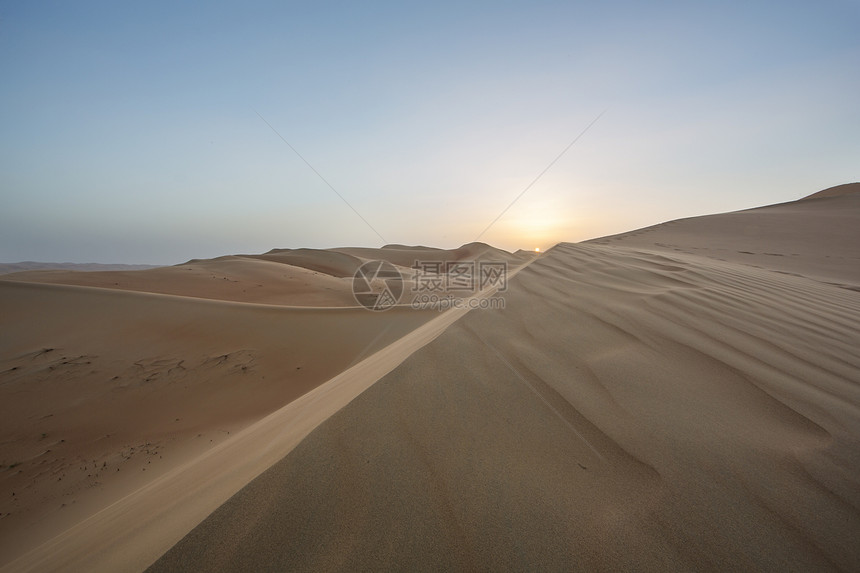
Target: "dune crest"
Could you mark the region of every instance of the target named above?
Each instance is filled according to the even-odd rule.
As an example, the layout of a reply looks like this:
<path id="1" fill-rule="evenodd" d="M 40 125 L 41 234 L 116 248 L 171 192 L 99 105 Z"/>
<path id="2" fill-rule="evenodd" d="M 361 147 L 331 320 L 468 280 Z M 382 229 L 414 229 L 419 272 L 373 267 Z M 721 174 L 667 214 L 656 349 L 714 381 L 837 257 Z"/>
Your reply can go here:
<path id="1" fill-rule="evenodd" d="M 844 184 L 828 188 L 805 197 L 800 200 L 818 199 L 823 198 L 840 196 L 849 194 L 860 193 L 860 182 Z"/>
<path id="2" fill-rule="evenodd" d="M 728 261 L 809 278 L 855 290 L 860 288 L 860 227 L 857 223 L 860 210 L 860 184 L 851 184 L 831 189 L 844 190 L 832 194 L 827 190 L 797 201 L 735 212 L 676 220 L 629 232 L 592 240 L 585 243 L 652 250 L 668 253 L 687 253 L 719 261 Z"/>

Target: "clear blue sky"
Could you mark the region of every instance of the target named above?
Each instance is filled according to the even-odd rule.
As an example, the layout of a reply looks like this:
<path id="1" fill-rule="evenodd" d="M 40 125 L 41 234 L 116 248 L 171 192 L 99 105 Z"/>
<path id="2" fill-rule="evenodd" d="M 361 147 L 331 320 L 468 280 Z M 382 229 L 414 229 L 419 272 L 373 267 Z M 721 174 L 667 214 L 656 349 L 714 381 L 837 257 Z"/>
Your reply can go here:
<path id="1" fill-rule="evenodd" d="M 750 2 L 250 2 L 246 3 L 0 2 L 0 261 L 176 263 L 187 259 L 289 247 L 380 246 L 381 240 L 256 116 L 258 111 L 390 242 L 451 247 L 473 240 L 588 123 L 606 108 L 606 115 L 481 239 L 507 249 L 547 247 L 559 241 L 575 241 L 683 217 L 787 201 L 836 184 L 860 180 L 860 5 L 854 0 Z"/>

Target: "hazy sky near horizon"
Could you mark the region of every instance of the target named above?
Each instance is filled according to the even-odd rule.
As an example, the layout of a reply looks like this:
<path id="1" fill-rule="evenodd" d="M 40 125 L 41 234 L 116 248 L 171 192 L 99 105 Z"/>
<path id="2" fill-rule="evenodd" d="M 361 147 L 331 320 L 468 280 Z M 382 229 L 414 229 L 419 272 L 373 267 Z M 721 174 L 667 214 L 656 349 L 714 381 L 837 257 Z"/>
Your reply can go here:
<path id="1" fill-rule="evenodd" d="M 738 2 L 254 2 L 232 3 L 0 2 L 0 263 L 24 260 L 174 264 L 192 258 L 293 247 L 380 246 L 383 242 L 256 114 L 263 116 L 388 242 L 452 247 L 471 241 L 603 110 L 605 114 L 480 240 L 511 250 L 591 238 L 678 218 L 789 201 L 833 185 L 860 180 L 860 8 L 857 0 Z"/>

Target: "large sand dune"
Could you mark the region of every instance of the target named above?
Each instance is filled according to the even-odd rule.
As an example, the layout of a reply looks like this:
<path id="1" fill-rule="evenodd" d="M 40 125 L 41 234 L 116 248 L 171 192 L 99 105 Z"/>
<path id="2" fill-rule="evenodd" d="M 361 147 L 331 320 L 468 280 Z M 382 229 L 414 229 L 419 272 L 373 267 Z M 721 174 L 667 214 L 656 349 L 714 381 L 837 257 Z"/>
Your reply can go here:
<path id="1" fill-rule="evenodd" d="M 798 201 L 730 213 L 678 220 L 591 241 L 596 244 L 642 248 L 673 253 L 686 253 L 794 274 L 851 288 L 860 287 L 860 226 L 857 221 L 860 210 L 860 182 L 823 190 Z"/>
<path id="2" fill-rule="evenodd" d="M 848 282 L 855 269 L 813 264 L 819 232 L 794 225 L 793 236 L 808 247 L 813 279 L 732 261 L 672 250 L 593 244 L 561 244 L 521 272 L 510 286 L 505 311 L 473 311 L 312 432 L 294 451 L 223 505 L 152 567 L 151 571 L 372 570 L 685 570 L 857 571 L 860 563 L 860 299 L 855 291 L 826 283 L 834 278 Z M 768 209 L 738 216 L 724 215 L 722 238 L 734 247 L 749 224 L 767 228 Z M 748 232 L 740 249 L 770 253 L 780 242 Z M 835 203 L 829 216 L 860 221 L 856 204 Z M 810 221 L 822 214 L 822 200 L 808 201 Z M 701 222 L 713 236 L 719 216 Z M 696 220 L 690 220 L 684 234 L 694 232 Z M 849 233 L 844 248 L 857 248 Z"/>
<path id="3" fill-rule="evenodd" d="M 393 245 L 381 249 L 277 250 L 261 255 L 240 255 L 133 273 L 20 273 L 0 282 L 0 390 L 4 399 L 0 475 L 0 565 L 4 571 L 57 570 L 152 571 L 413 570 L 860 570 L 860 281 L 860 194 L 844 188 L 796 202 L 735 213 L 683 220 L 581 244 L 562 244 L 536 259 L 473 244 L 450 251 Z M 388 259 L 406 275 L 415 259 L 464 260 L 488 257 L 526 265 L 508 285 L 505 309 L 419 313 L 403 308 L 377 314 L 356 307 L 348 289 L 352 270 L 368 259 Z"/>

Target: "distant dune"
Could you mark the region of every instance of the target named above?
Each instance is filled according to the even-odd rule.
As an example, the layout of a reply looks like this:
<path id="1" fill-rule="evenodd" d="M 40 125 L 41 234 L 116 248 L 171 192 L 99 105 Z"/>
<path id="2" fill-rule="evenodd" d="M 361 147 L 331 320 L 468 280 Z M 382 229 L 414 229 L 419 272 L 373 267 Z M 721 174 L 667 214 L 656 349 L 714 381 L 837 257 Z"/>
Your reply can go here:
<path id="1" fill-rule="evenodd" d="M 223 256 L 213 259 L 196 259 L 180 265 L 137 271 L 125 270 L 80 272 L 65 270 L 41 270 L 4 275 L 1 280 L 85 286 L 240 302 L 293 306 L 342 307 L 357 306 L 352 291 L 352 278 L 359 266 L 370 260 L 384 260 L 394 264 L 406 279 L 414 274 L 412 267 L 417 260 L 446 261 L 487 259 L 514 262 L 522 259 L 524 255 L 514 255 L 482 243 L 473 243 L 451 250 L 422 247 L 387 246 L 380 248 L 298 249 L 274 249 L 264 254 Z"/>
<path id="2" fill-rule="evenodd" d="M 0 275 L 11 273 L 40 270 L 63 270 L 86 271 L 114 271 L 141 270 L 157 268 L 157 265 L 137 265 L 115 264 L 85 263 L 50 263 L 27 261 L 15 263 L 0 263 Z"/>
<path id="3" fill-rule="evenodd" d="M 0 571 L 250 571 L 463 570 L 860 571 L 860 376 L 860 193 L 838 192 L 753 210 L 680 220 L 580 244 L 561 243 L 542 255 L 512 254 L 478 243 L 451 250 L 391 245 L 380 249 L 274 250 L 262 255 L 238 255 L 145 271 L 93 273 L 21 273 L 0 281 L 0 436 Z M 363 310 L 347 298 L 352 273 L 364 260 L 387 259 L 408 277 L 415 258 L 504 260 L 519 271 L 509 282 L 503 309 L 420 313 L 401 306 L 381 314 Z"/>

